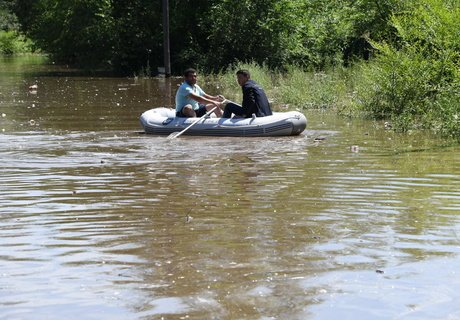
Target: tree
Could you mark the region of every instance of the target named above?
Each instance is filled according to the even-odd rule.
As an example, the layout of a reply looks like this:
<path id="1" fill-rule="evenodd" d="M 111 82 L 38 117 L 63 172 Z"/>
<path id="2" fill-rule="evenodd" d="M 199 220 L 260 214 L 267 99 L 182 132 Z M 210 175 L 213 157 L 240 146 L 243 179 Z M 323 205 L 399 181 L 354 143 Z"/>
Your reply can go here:
<path id="1" fill-rule="evenodd" d="M 110 1 L 85 0 L 75 1 L 66 0 L 62 1 L 48 0 L 17 0 L 14 8 L 25 33 L 36 41 L 37 45 L 50 54 L 59 61 L 90 68 L 94 68 L 108 63 L 113 41 L 111 9 Z"/>
<path id="2" fill-rule="evenodd" d="M 161 25 L 162 19 L 161 1 L 141 0 L 126 1 L 120 0 L 112 0 L 112 13 L 113 24 L 111 27 L 113 38 L 111 57 L 112 64 L 116 70 L 126 74 L 137 72 L 141 70 L 148 75 L 152 74 L 151 66 L 157 66 L 162 65 L 163 58 L 162 43 L 162 29 Z"/>
<path id="3" fill-rule="evenodd" d="M 13 2 L 12 0 L 0 0 L 0 31 L 17 31 L 20 27 L 15 14 L 12 12 Z"/>
<path id="4" fill-rule="evenodd" d="M 340 64 L 355 57 L 367 57 L 370 49 L 366 37 L 379 40 L 388 37 L 393 31 L 388 23 L 391 13 L 398 8 L 399 0 L 383 0 L 378 2 L 370 0 L 230 0 L 176 0 L 170 2 L 170 31 L 172 67 L 177 74 L 186 66 L 195 66 L 207 71 L 219 70 L 238 61 L 265 64 L 273 68 L 282 68 L 289 63 L 317 69 L 330 65 Z M 104 65 L 127 74 L 162 64 L 162 25 L 160 1 L 144 0 L 123 1 L 117 0 L 9 0 L 15 4 L 14 8 L 24 31 L 43 49 L 61 61 L 91 68 Z"/>

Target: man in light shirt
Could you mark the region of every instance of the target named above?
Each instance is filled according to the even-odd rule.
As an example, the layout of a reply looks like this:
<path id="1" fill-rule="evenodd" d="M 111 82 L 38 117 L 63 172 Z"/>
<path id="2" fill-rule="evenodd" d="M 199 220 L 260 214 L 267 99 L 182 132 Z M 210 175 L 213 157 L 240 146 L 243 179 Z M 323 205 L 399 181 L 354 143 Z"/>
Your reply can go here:
<path id="1" fill-rule="evenodd" d="M 190 68 L 184 71 L 184 81 L 177 90 L 175 99 L 176 105 L 176 117 L 201 117 L 214 108 L 217 107 L 214 111 L 217 117 L 221 117 L 223 112 L 221 108 L 223 107 L 222 102 L 225 100 L 223 96 L 212 96 L 204 92 L 197 84 L 197 74 L 195 69 Z"/>

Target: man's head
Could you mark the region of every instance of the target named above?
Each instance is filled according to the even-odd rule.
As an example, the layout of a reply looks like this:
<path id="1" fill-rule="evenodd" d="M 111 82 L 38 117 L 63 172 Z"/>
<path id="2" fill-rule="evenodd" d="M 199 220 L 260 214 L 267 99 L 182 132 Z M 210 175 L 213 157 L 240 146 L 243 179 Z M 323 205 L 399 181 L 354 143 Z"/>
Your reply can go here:
<path id="1" fill-rule="evenodd" d="M 186 82 L 190 85 L 195 85 L 197 81 L 197 75 L 196 70 L 192 68 L 189 68 L 184 71 L 184 78 Z"/>
<path id="2" fill-rule="evenodd" d="M 237 80 L 239 85 L 242 86 L 250 79 L 250 74 L 248 70 L 242 69 L 244 70 L 238 70 L 236 74 L 237 76 Z"/>

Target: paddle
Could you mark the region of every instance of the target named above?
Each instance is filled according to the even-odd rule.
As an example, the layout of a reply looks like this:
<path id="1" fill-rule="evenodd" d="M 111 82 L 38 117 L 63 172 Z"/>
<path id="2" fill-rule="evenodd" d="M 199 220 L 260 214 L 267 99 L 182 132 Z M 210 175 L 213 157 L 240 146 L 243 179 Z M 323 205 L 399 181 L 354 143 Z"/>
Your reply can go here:
<path id="1" fill-rule="evenodd" d="M 201 117 L 196 120 L 187 127 L 181 131 L 179 132 L 174 132 L 170 134 L 167 138 L 170 139 L 174 139 L 178 137 L 197 123 L 202 119 L 210 115 L 217 107 L 216 105 L 215 107 L 210 110 L 205 114 Z"/>

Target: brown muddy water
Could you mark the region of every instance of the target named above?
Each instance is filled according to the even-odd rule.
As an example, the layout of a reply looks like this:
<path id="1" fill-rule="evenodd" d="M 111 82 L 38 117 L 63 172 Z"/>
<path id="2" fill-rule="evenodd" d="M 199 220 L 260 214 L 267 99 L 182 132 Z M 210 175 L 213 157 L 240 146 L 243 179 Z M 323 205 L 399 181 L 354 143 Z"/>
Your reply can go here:
<path id="1" fill-rule="evenodd" d="M 268 138 L 201 138 L 182 137 L 172 141 L 163 137 L 140 134 L 139 115 L 148 108 L 171 104 L 178 80 L 95 77 L 84 77 L 62 67 L 42 65 L 38 57 L 0 61 L 0 319 L 460 319 L 460 281 L 460 163 L 458 146 L 447 146 L 430 136 L 419 134 L 399 135 L 385 129 L 382 123 L 344 119 L 322 111 L 308 111 L 308 129 L 298 137 Z M 35 83 L 38 89 L 28 90 Z"/>

